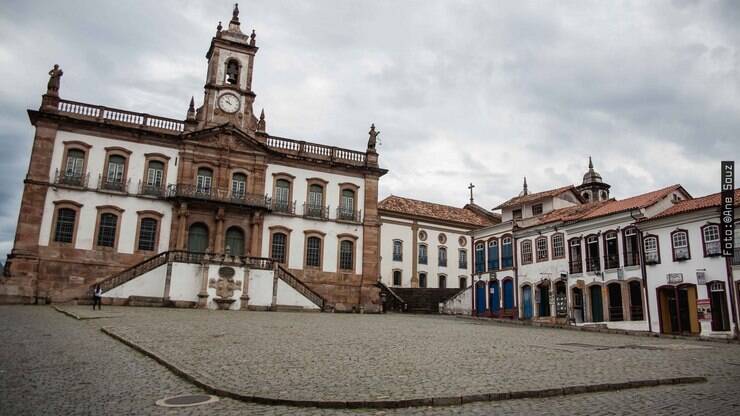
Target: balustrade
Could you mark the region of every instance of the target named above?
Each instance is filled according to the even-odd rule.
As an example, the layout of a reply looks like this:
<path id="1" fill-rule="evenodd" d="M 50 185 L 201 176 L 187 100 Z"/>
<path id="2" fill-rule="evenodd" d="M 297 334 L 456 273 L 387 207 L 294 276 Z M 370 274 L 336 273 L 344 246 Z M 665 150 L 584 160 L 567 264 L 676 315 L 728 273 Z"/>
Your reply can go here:
<path id="1" fill-rule="evenodd" d="M 176 185 L 168 185 L 167 193 L 167 197 L 172 198 L 188 198 L 204 200 L 237 204 L 255 207 L 266 208 L 270 207 L 270 198 L 265 195 L 240 192 L 235 193 L 228 189 L 209 187 L 199 187 L 195 185 L 180 184 Z"/>
<path id="2" fill-rule="evenodd" d="M 60 172 L 58 168 L 55 172 L 54 181 L 54 185 L 63 185 L 83 188 L 87 188 L 89 180 L 89 173 L 73 172 L 66 172 L 62 171 Z"/>
<path id="3" fill-rule="evenodd" d="M 304 210 L 304 217 L 315 219 L 329 220 L 329 206 L 323 206 L 311 204 L 304 204 L 303 208 Z"/>
<path id="4" fill-rule="evenodd" d="M 356 222 L 361 222 L 361 210 L 354 210 L 350 208 L 343 208 L 341 207 L 336 209 L 336 219 L 338 220 Z"/>

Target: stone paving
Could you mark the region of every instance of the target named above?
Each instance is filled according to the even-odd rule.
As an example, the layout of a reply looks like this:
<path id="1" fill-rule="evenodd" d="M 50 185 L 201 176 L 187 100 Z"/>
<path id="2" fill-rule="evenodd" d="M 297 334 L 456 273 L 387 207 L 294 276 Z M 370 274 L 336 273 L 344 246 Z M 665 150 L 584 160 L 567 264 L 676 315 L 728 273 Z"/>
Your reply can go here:
<path id="1" fill-rule="evenodd" d="M 740 410 L 740 346 L 689 341 L 642 338 L 535 328 L 477 324 L 449 318 L 404 316 L 366 316 L 331 314 L 243 313 L 137 308 L 115 309 L 118 318 L 75 320 L 46 307 L 10 306 L 0 308 L 0 414 L 296 414 L 324 414 L 421 415 L 506 413 L 513 414 L 738 414 Z M 498 385 L 518 386 L 522 379 L 584 383 L 591 376 L 567 369 L 579 359 L 590 364 L 603 381 L 638 375 L 654 377 L 669 374 L 708 376 L 709 383 L 658 387 L 561 397 L 476 403 L 451 407 L 424 407 L 382 410 L 337 410 L 258 405 L 223 398 L 214 404 L 182 409 L 166 409 L 153 406 L 157 399 L 180 393 L 203 393 L 156 363 L 98 331 L 101 326 L 112 327 L 189 363 L 209 377 L 225 380 L 240 388 L 256 385 L 255 379 L 283 392 L 293 390 L 306 395 L 313 389 L 324 398 L 343 393 L 379 396 L 371 391 L 390 391 L 384 383 L 409 387 L 403 391 L 436 392 L 439 385 L 449 395 L 453 389 L 482 384 L 491 389 L 489 378 L 499 379 Z M 440 358 L 451 351 L 478 363 L 466 377 L 453 365 L 464 365 L 466 359 Z M 310 376 L 339 376 L 339 380 L 301 384 L 310 378 L 294 368 L 303 364 Z M 484 358 L 492 356 L 524 366 L 520 372 L 514 363 L 497 367 Z M 390 377 L 386 366 L 395 365 L 399 369 L 395 378 Z M 647 345 L 661 349 L 633 349 L 633 345 Z M 333 370 L 317 370 L 313 366 L 330 365 Z M 504 377 L 498 368 L 517 373 Z M 479 368 L 487 368 L 494 376 L 486 376 Z M 283 355 L 283 360 L 266 358 L 272 355 Z M 381 337 L 374 337 L 368 331 L 380 331 Z M 433 378 L 447 370 L 445 377 Z M 562 364 L 549 366 L 554 359 Z M 559 375 L 549 373 L 555 367 Z M 510 348 L 510 353 L 496 350 Z"/>

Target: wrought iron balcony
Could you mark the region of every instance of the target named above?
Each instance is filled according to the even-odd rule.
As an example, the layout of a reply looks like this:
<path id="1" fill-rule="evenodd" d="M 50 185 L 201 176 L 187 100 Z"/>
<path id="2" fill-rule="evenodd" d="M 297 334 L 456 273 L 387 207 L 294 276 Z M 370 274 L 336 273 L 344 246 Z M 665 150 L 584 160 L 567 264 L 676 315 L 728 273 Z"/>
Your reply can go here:
<path id="1" fill-rule="evenodd" d="M 571 274 L 575 274 L 582 273 L 583 271 L 583 263 L 581 259 L 580 258 L 578 259 L 569 261 L 569 269 Z"/>
<path id="2" fill-rule="evenodd" d="M 638 252 L 634 252 L 628 251 L 626 252 L 625 253 L 625 259 L 624 257 L 625 263 L 625 267 L 640 265 L 640 257 Z"/>
<path id="3" fill-rule="evenodd" d="M 166 193 L 165 188 L 162 184 L 158 185 L 145 183 L 139 181 L 138 188 L 138 194 L 141 195 L 151 196 L 158 197 L 164 197 Z"/>
<path id="4" fill-rule="evenodd" d="M 89 173 L 69 172 L 61 172 L 57 169 L 55 172 L 54 185 L 61 185 L 77 187 L 82 188 L 87 188 L 89 180 Z"/>
<path id="5" fill-rule="evenodd" d="M 97 190 L 112 191 L 126 193 L 128 192 L 128 185 L 129 181 L 121 180 L 112 180 L 99 174 L 98 185 Z"/>
<path id="6" fill-rule="evenodd" d="M 707 256 L 717 256 L 721 255 L 721 244 L 719 240 L 715 241 L 707 242 L 705 244 L 705 251 Z"/>
<path id="7" fill-rule="evenodd" d="M 181 198 L 226 203 L 267 209 L 270 205 L 270 198 L 265 195 L 240 192 L 235 193 L 228 189 L 209 187 L 199 187 L 195 185 L 178 184 L 176 185 L 172 184 L 167 187 L 167 198 Z"/>
<path id="8" fill-rule="evenodd" d="M 598 257 L 593 257 L 591 258 L 586 258 L 586 268 L 587 272 L 597 272 L 601 270 L 601 267 L 600 262 Z"/>
<path id="9" fill-rule="evenodd" d="M 336 219 L 342 221 L 361 222 L 361 210 L 354 210 L 350 208 L 343 208 L 341 207 L 336 209 Z"/>
<path id="10" fill-rule="evenodd" d="M 291 215 L 295 215 L 296 202 L 294 201 L 292 202 L 272 199 L 271 204 L 271 209 L 273 212 Z"/>
<path id="11" fill-rule="evenodd" d="M 608 254 L 604 256 L 604 266 L 605 270 L 619 268 L 619 258 L 618 254 Z"/>
<path id="12" fill-rule="evenodd" d="M 674 257 L 676 261 L 686 260 L 689 259 L 689 251 L 687 247 L 677 247 L 679 248 L 674 248 L 673 251 Z"/>
<path id="13" fill-rule="evenodd" d="M 645 253 L 645 260 L 646 264 L 655 264 L 659 263 L 659 256 L 657 252 L 649 252 Z"/>
<path id="14" fill-rule="evenodd" d="M 304 204 L 303 209 L 304 217 L 314 219 L 329 220 L 329 206 L 324 206 L 309 204 Z"/>

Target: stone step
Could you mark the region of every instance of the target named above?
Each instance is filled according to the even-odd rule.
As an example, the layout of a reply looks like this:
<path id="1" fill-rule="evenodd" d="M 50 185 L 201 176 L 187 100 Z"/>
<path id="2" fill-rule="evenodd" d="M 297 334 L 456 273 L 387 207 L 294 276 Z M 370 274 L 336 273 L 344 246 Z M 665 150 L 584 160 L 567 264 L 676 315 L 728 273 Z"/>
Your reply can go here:
<path id="1" fill-rule="evenodd" d="M 130 296 L 127 301 L 128 306 L 133 306 L 156 307 L 161 307 L 165 306 L 163 298 L 159 297 L 134 296 Z"/>

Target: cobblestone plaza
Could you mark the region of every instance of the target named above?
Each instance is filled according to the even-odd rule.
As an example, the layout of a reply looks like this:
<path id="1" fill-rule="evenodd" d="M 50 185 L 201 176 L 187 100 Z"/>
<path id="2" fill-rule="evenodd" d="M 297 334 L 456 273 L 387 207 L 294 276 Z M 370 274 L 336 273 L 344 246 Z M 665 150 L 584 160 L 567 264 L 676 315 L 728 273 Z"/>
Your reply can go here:
<path id="1" fill-rule="evenodd" d="M 61 307 L 64 311 L 84 319 L 74 319 L 47 306 L 0 306 L 3 318 L 0 324 L 0 398 L 2 414 L 232 414 L 489 414 L 501 412 L 531 414 L 734 414 L 740 410 L 740 345 L 607 334 L 495 324 L 448 317 L 396 315 L 364 315 L 254 312 L 244 313 L 150 308 L 111 308 L 95 313 L 83 307 Z M 154 401 L 178 394 L 204 392 L 191 381 L 197 380 L 238 395 L 305 401 L 383 401 L 480 395 L 673 378 L 705 377 L 708 382 L 647 387 L 633 389 L 540 398 L 475 402 L 461 405 L 434 407 L 424 405 L 399 409 L 329 409 L 259 404 L 221 397 L 218 402 L 176 410 L 157 407 Z M 104 333 L 101 329 L 185 372 L 181 378 L 160 363 Z"/>

